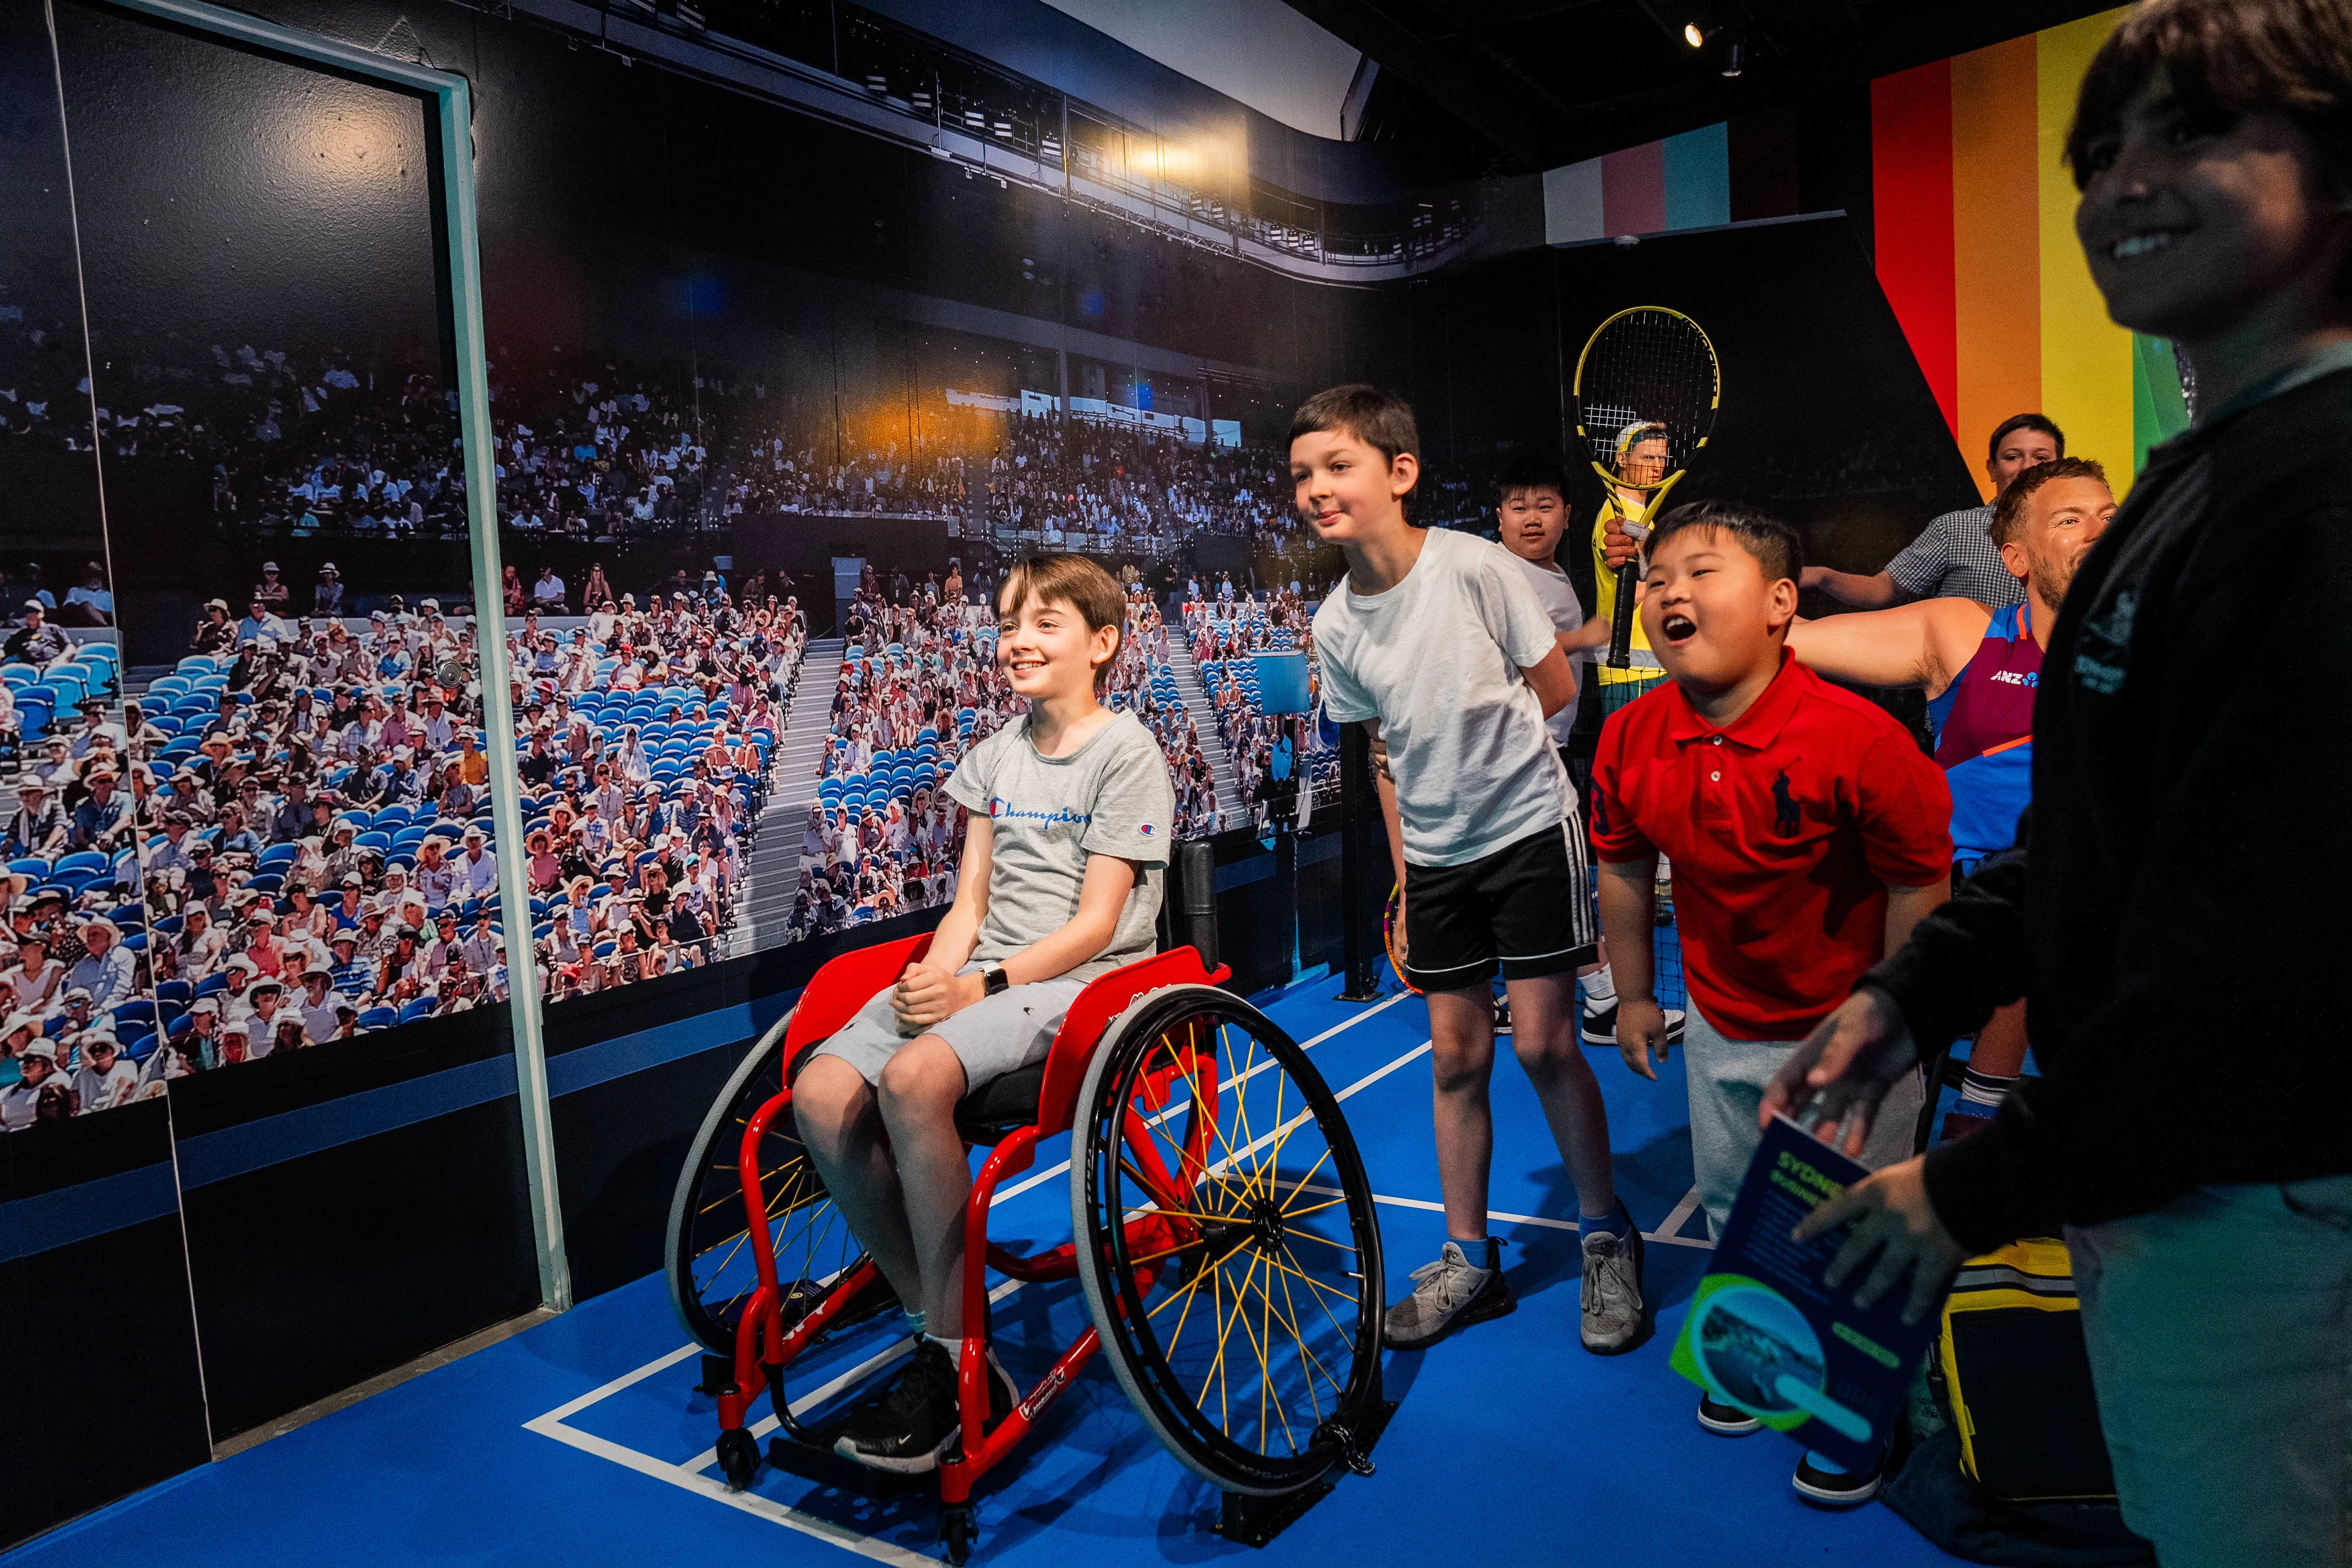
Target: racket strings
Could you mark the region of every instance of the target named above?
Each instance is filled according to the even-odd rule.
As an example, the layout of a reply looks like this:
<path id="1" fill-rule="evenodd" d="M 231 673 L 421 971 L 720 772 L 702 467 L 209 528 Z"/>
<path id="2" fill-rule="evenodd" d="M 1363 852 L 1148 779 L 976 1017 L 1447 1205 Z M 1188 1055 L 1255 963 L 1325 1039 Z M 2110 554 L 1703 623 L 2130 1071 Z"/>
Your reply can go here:
<path id="1" fill-rule="evenodd" d="M 1577 390 L 1592 458 L 1606 467 L 1615 464 L 1618 440 L 1625 426 L 1639 421 L 1662 426 L 1669 447 L 1669 469 L 1682 468 L 1710 432 L 1717 387 L 1716 357 L 1702 332 L 1690 321 L 1664 310 L 1634 310 L 1615 319 L 1596 334 L 1583 356 Z"/>

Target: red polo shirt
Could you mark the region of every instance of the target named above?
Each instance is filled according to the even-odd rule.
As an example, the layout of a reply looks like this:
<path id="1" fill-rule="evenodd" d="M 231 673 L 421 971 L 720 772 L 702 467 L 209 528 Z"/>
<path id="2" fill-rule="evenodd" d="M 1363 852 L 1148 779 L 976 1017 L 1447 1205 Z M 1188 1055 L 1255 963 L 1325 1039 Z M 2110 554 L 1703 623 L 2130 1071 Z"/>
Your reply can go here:
<path id="1" fill-rule="evenodd" d="M 1636 860 L 1655 850 L 1671 858 L 1687 989 L 1709 1023 L 1728 1038 L 1773 1041 L 1799 1039 L 1843 999 L 1861 974 L 1883 955 L 1886 884 L 1922 886 L 1949 876 L 1951 799 L 1943 773 L 1886 711 L 1822 679 L 1783 650 L 1780 671 L 1744 715 L 1719 731 L 1699 715 L 1671 679 L 1608 718 L 1593 767 L 1591 839 L 1601 860 Z"/>

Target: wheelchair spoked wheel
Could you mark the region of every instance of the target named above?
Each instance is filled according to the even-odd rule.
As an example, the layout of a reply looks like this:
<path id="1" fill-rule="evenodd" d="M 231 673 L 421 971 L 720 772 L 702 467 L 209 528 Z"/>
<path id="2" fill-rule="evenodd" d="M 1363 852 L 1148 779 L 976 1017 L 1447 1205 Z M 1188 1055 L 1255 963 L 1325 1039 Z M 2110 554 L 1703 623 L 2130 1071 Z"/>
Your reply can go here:
<path id="1" fill-rule="evenodd" d="M 1399 984 L 1408 994 L 1418 995 L 1424 993 L 1412 984 L 1406 973 L 1404 946 L 1400 938 L 1400 925 L 1403 903 L 1402 885 L 1393 885 L 1383 908 L 1382 931 L 1384 951 Z"/>
<path id="2" fill-rule="evenodd" d="M 1310 1485 L 1340 1462 L 1357 1463 L 1357 1436 L 1380 1405 L 1381 1245 L 1371 1192 L 1337 1100 L 1298 1046 L 1255 1008 L 1216 987 L 1190 984 L 1151 994 L 1116 1023 L 1091 1061 L 1074 1120 L 1072 1198 L 1077 1263 L 1088 1306 L 1115 1376 L 1167 1449 L 1192 1471 L 1226 1491 L 1273 1497 Z"/>
<path id="3" fill-rule="evenodd" d="M 758 1109 L 782 1090 L 787 1017 L 775 1023 L 731 1074 L 695 1137 L 672 1201 L 665 1252 L 673 1308 L 688 1334 L 715 1354 L 733 1355 L 738 1321 L 758 1281 L 738 1169 L 744 1130 Z M 761 1142 L 760 1162 L 787 1330 L 823 1300 L 830 1286 L 858 1262 L 861 1253 L 786 1115 L 774 1119 Z M 887 1291 L 874 1289 L 877 1305 L 886 1302 Z"/>

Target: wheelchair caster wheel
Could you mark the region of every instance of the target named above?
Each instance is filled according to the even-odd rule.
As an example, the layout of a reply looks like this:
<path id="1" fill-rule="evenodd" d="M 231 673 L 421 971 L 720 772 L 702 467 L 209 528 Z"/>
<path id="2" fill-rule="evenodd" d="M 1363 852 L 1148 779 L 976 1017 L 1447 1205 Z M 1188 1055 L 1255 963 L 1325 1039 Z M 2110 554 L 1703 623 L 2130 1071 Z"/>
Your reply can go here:
<path id="1" fill-rule="evenodd" d="M 745 1489 L 753 1479 L 760 1463 L 759 1448 L 748 1429 L 738 1428 L 721 1432 L 717 1446 L 718 1461 L 730 1489 L 739 1491 Z"/>
<path id="2" fill-rule="evenodd" d="M 969 1562 L 978 1534 L 972 1510 L 968 1506 L 952 1506 L 944 1509 L 941 1515 L 940 1537 L 948 1563 L 959 1568 Z"/>

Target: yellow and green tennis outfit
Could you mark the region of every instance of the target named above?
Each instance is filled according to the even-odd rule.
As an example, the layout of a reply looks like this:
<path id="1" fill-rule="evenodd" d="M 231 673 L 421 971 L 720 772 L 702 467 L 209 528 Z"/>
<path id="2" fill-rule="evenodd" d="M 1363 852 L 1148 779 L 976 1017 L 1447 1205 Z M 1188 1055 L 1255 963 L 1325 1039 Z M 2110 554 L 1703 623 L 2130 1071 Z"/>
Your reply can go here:
<path id="1" fill-rule="evenodd" d="M 1629 645 L 1629 667 L 1621 669 L 1607 663 L 1606 647 L 1595 651 L 1595 668 L 1599 679 L 1603 716 L 1613 713 L 1643 694 L 1665 677 L 1663 667 L 1649 645 L 1638 615 L 1633 619 Z M 1606 625 L 1613 622 L 1617 591 L 1616 574 L 1607 564 L 1603 542 L 1607 526 L 1613 518 L 1629 515 L 1640 521 L 1639 509 L 1627 512 L 1614 496 L 1605 500 L 1595 520 L 1591 537 L 1596 587 L 1596 620 Z"/>

